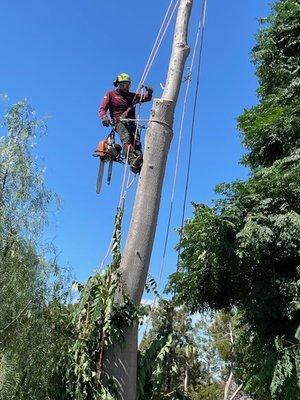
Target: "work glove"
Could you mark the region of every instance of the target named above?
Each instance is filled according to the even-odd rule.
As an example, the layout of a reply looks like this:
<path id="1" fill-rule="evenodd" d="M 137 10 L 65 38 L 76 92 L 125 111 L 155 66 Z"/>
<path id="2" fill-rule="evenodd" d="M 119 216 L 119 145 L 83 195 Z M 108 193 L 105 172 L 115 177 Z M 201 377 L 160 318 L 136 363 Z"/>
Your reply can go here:
<path id="1" fill-rule="evenodd" d="M 107 117 L 103 117 L 102 120 L 102 125 L 106 127 L 108 127 L 110 125 L 110 121 Z"/>
<path id="2" fill-rule="evenodd" d="M 146 91 L 152 93 L 153 92 L 153 88 L 150 86 L 145 86 Z"/>

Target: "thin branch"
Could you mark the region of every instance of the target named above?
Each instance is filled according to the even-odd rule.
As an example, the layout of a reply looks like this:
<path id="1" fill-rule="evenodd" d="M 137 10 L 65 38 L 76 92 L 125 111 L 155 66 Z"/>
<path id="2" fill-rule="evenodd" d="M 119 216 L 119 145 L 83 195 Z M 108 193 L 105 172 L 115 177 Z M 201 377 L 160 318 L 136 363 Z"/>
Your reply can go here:
<path id="1" fill-rule="evenodd" d="M 234 344 L 233 333 L 231 321 L 229 321 L 229 328 L 230 340 L 233 347 Z"/>
<path id="2" fill-rule="evenodd" d="M 4 192 L 7 179 L 8 174 L 8 170 L 6 169 L 2 180 L 1 191 L 1 193 L 0 198 L 2 203 L 4 203 Z"/>
<path id="3" fill-rule="evenodd" d="M 236 390 L 230 398 L 229 400 L 233 400 L 242 388 L 243 384 L 241 384 Z"/>
<path id="4" fill-rule="evenodd" d="M 31 299 L 27 304 L 19 313 L 7 326 L 0 330 L 1 333 L 7 330 L 10 326 L 16 322 L 27 309 L 32 302 Z"/>

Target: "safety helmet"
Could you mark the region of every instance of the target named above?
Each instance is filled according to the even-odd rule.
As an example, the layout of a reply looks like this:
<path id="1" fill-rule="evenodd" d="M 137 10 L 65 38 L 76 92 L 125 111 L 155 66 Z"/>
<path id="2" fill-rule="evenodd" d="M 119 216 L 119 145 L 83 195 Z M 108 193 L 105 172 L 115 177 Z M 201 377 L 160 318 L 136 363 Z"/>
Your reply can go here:
<path id="1" fill-rule="evenodd" d="M 119 83 L 124 82 L 131 82 L 131 78 L 130 78 L 129 74 L 125 73 L 120 73 L 117 77 L 115 81 L 113 83 L 114 86 L 117 87 Z"/>

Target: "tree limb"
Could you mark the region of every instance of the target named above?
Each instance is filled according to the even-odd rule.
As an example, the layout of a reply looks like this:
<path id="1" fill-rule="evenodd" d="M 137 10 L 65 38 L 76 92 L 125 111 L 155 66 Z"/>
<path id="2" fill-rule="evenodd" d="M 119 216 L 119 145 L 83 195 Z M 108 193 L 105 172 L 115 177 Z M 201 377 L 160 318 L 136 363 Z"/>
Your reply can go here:
<path id="1" fill-rule="evenodd" d="M 242 389 L 243 384 L 241 384 L 236 390 L 230 398 L 229 400 L 233 400 L 241 389 Z"/>

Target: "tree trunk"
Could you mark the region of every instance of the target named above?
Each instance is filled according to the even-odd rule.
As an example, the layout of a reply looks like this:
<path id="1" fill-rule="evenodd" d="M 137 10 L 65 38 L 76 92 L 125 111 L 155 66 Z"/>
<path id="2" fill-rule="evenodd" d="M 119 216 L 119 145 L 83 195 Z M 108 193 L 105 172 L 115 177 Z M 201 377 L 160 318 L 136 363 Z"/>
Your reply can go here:
<path id="1" fill-rule="evenodd" d="M 189 52 L 187 44 L 187 36 L 188 24 L 193 0 L 181 0 L 178 10 L 171 58 L 165 88 L 161 99 L 155 99 L 149 122 L 146 137 L 143 166 L 136 195 L 132 218 L 121 264 L 121 272 L 125 290 L 135 304 L 140 304 L 147 276 L 156 228 L 160 202 L 162 186 L 168 152 L 172 137 L 172 130 L 174 110 L 176 104 L 182 78 L 185 62 Z M 113 379 L 120 395 L 120 400 L 136 400 L 137 362 L 137 326 L 127 330 L 124 343 L 115 346 L 107 352 L 105 362 L 105 369 Z"/>
<path id="2" fill-rule="evenodd" d="M 224 400 L 228 400 L 228 396 L 230 387 L 233 377 L 233 374 L 231 369 L 230 374 L 226 382 L 224 390 Z"/>
<path id="3" fill-rule="evenodd" d="M 186 356 L 185 365 L 184 382 L 184 394 L 186 394 L 187 396 L 189 381 L 189 348 L 187 344 L 186 349 Z"/>

